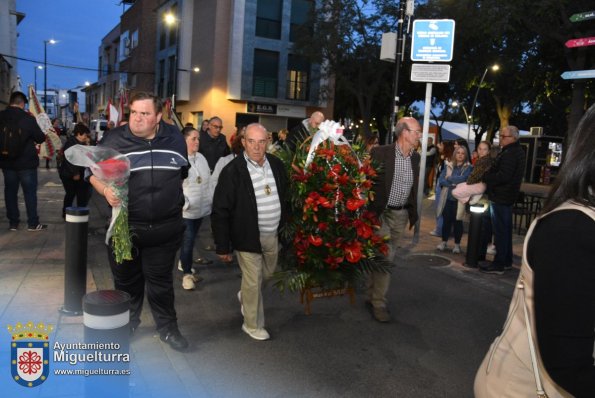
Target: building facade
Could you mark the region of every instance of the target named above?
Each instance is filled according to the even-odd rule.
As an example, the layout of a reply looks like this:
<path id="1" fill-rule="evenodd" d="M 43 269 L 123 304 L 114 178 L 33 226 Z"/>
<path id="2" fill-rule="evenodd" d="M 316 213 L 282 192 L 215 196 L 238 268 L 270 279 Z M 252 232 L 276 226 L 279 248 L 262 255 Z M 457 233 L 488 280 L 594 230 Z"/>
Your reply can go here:
<path id="1" fill-rule="evenodd" d="M 15 90 L 22 90 L 23 88 L 19 86 L 20 82 L 16 72 L 17 61 L 16 57 L 17 53 L 17 25 L 24 19 L 25 15 L 16 11 L 16 0 L 2 0 L 0 3 L 0 54 L 4 54 L 8 56 L 0 56 L 0 109 L 4 109 L 8 105 L 10 94 Z"/>
<path id="2" fill-rule="evenodd" d="M 292 51 L 295 27 L 304 23 L 315 2 L 308 0 L 172 0 L 163 2 L 157 10 L 156 94 L 168 98 L 175 93 L 175 109 L 183 123 L 193 123 L 196 127 L 204 120 L 216 115 L 223 119 L 224 131 L 229 136 L 235 127 L 241 127 L 253 122 L 260 122 L 270 131 L 277 131 L 283 128 L 291 128 L 316 110 L 322 110 L 328 119 L 332 117 L 332 103 L 321 99 L 320 90 L 321 85 L 327 84 L 318 66 L 312 64 Z M 166 14 L 173 14 L 175 18 L 174 26 L 166 24 Z M 195 73 L 194 68 L 199 68 L 201 72 Z"/>

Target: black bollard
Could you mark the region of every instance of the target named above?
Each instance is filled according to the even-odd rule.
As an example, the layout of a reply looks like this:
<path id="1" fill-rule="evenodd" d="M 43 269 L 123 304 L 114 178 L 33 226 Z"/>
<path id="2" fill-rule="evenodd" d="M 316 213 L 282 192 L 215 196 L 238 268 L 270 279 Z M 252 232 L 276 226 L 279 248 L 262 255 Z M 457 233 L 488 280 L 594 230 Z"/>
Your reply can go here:
<path id="1" fill-rule="evenodd" d="M 483 213 L 486 211 L 487 207 L 483 204 L 478 203 L 470 206 L 470 211 L 471 211 L 468 235 L 468 239 L 465 263 L 467 267 L 477 268 L 481 237 L 481 229 Z"/>
<path id="2" fill-rule="evenodd" d="M 87 241 L 89 214 L 89 209 L 85 207 L 67 207 L 65 218 L 66 222 L 65 233 L 65 270 L 64 277 L 65 281 L 64 298 L 64 304 L 60 311 L 67 315 L 77 316 L 82 314 L 82 299 L 86 292 L 87 266 Z"/>
<path id="3" fill-rule="evenodd" d="M 92 354 L 93 361 L 85 362 L 85 389 L 87 397 L 121 397 L 128 396 L 130 368 L 129 340 L 130 336 L 129 321 L 130 294 L 117 290 L 101 290 L 86 294 L 83 299 L 83 306 L 84 340 L 87 347 L 85 354 Z"/>

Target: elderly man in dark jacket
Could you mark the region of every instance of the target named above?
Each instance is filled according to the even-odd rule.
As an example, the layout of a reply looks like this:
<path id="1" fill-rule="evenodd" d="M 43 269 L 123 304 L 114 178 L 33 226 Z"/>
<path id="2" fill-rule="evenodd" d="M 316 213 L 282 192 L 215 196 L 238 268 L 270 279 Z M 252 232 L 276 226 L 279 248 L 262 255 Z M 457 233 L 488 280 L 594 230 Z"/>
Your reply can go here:
<path id="1" fill-rule="evenodd" d="M 232 248 L 236 251 L 242 274 L 241 290 L 237 293 L 244 319 L 242 330 L 255 340 L 268 340 L 270 336 L 264 327 L 265 323 L 261 287 L 263 282 L 271 277 L 276 267 L 279 252 L 278 231 L 284 224 L 288 209 L 285 199 L 287 194 L 287 177 L 282 161 L 266 152 L 268 137 L 266 129 L 256 122 L 247 126 L 242 142 L 245 149 L 244 153 L 232 160 L 222 171 L 215 190 L 211 218 L 216 251 L 222 261 L 231 262 Z"/>
<path id="2" fill-rule="evenodd" d="M 420 140 L 422 131 L 419 123 L 415 118 L 405 117 L 398 120 L 395 131 L 396 140 L 394 144 L 375 147 L 371 151 L 371 157 L 380 164 L 382 168 L 375 185 L 376 197 L 371 204 L 371 209 L 381 216 L 382 225 L 381 236 L 390 234 L 389 255 L 389 260 L 393 262 L 395 253 L 408 222 L 411 228 L 418 220 L 418 215 L 416 198 L 420 167 L 420 155 L 415 150 Z M 389 287 L 391 274 L 380 272 L 372 272 L 368 279 L 368 303 L 371 307 L 373 317 L 379 322 L 389 322 L 391 318 L 388 310 L 386 297 Z"/>
<path id="3" fill-rule="evenodd" d="M 514 126 L 508 126 L 501 129 L 499 137 L 502 150 L 496 159 L 493 167 L 484 175 L 483 180 L 487 185 L 486 191 L 489 199 L 492 225 L 497 253 L 492 263 L 486 266 L 479 267 L 481 272 L 501 275 L 506 270 L 512 268 L 512 207 L 518 196 L 523 176 L 525 163 L 525 154 L 518 141 L 520 131 Z"/>

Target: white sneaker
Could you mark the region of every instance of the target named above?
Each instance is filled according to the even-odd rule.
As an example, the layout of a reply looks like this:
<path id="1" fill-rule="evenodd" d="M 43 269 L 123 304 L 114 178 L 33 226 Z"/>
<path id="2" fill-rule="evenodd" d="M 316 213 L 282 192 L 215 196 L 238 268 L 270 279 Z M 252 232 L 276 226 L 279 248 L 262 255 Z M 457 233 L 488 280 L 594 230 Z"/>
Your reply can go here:
<path id="1" fill-rule="evenodd" d="M 433 230 L 428 233 L 432 236 L 435 236 L 438 237 L 442 235 L 437 232 L 438 231 Z"/>
<path id="2" fill-rule="evenodd" d="M 445 251 L 447 248 L 447 242 L 443 242 L 445 241 L 442 242 L 438 245 L 436 247 L 437 250 L 441 251 Z"/>
<path id="3" fill-rule="evenodd" d="M 183 269 L 181 261 L 179 259 L 178 264 L 178 270 L 182 272 L 183 272 Z M 196 272 L 193 266 L 191 269 L 192 274 L 195 274 Z"/>
<path id="4" fill-rule="evenodd" d="M 244 309 L 242 301 L 241 289 L 239 292 L 238 290 L 237 297 L 240 304 L 241 315 L 244 316 Z"/>
<path id="5" fill-rule="evenodd" d="M 490 244 L 487 249 L 486 253 L 490 255 L 496 255 L 497 251 L 496 250 L 496 246 L 492 244 Z"/>
<path id="6" fill-rule="evenodd" d="M 461 249 L 460 244 L 455 244 L 454 248 L 452 249 L 452 253 L 456 254 L 460 254 L 461 253 Z"/>
<path id="7" fill-rule="evenodd" d="M 263 328 L 254 329 L 248 328 L 244 323 L 242 326 L 242 330 L 252 338 L 256 340 L 262 341 L 270 339 L 270 336 L 268 332 Z"/>
<path id="8" fill-rule="evenodd" d="M 186 290 L 191 290 L 195 289 L 195 285 L 194 278 L 192 274 L 186 274 L 183 276 L 182 287 Z"/>

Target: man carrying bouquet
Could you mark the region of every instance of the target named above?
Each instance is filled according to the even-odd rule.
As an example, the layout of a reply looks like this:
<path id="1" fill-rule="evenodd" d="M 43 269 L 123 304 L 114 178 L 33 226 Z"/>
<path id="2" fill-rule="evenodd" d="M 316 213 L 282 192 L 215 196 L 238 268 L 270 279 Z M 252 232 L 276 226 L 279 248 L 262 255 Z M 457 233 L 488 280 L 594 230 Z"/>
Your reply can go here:
<path id="1" fill-rule="evenodd" d="M 408 222 L 411 228 L 417 222 L 418 216 L 416 200 L 420 166 L 420 155 L 415 150 L 419 142 L 422 133 L 421 126 L 415 118 L 405 117 L 398 120 L 395 131 L 396 143 L 375 147 L 371 151 L 371 157 L 380 164 L 381 170 L 374 187 L 376 195 L 375 199 L 371 204 L 371 210 L 375 211 L 380 217 L 382 225 L 380 235 L 390 235 L 388 260 L 393 261 L 398 244 Z M 372 272 L 368 279 L 368 303 L 371 307 L 374 318 L 380 322 L 389 322 L 391 318 L 387 308 L 386 294 L 389 287 L 391 274 L 383 272 Z"/>
<path id="2" fill-rule="evenodd" d="M 283 163 L 276 157 L 266 153 L 268 138 L 266 129 L 257 122 L 247 126 L 242 142 L 245 149 L 244 153 L 232 160 L 221 172 L 214 194 L 211 219 L 216 251 L 222 261 L 229 263 L 232 259 L 232 246 L 236 251 L 239 264 L 242 271 L 241 290 L 237 293 L 244 319 L 242 330 L 255 340 L 267 340 L 271 337 L 264 327 L 265 323 L 261 288 L 264 281 L 271 277 L 276 267 L 279 252 L 278 231 L 286 219 L 287 205 L 285 199 L 287 192 L 287 177 Z"/>
<path id="3" fill-rule="evenodd" d="M 129 123 L 111 130 L 100 143 L 99 147 L 109 147 L 127 156 L 130 162 L 130 176 L 128 182 L 128 222 L 133 246 L 131 259 L 117 263 L 113 252 L 119 248 L 108 247 L 108 255 L 116 289 L 124 291 L 131 295 L 131 333 L 139 326 L 146 285 L 148 301 L 161 339 L 176 350 L 184 350 L 189 344 L 179 331 L 174 303 L 173 270 L 176 253 L 180 247 L 184 229 L 182 216 L 183 198 L 182 181 L 188 174 L 187 148 L 183 136 L 175 127 L 162 121 L 162 103 L 157 97 L 140 91 L 131 98 Z M 113 208 L 122 204 L 119 191 L 92 175 L 89 180 L 94 187 Z"/>

